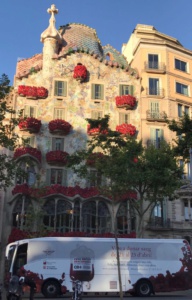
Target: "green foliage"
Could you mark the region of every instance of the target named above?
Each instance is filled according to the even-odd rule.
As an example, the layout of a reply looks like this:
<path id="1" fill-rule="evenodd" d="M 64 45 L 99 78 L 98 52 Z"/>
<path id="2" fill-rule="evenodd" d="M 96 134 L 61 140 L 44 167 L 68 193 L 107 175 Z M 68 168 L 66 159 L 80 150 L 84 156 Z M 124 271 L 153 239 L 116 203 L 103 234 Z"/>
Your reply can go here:
<path id="1" fill-rule="evenodd" d="M 100 133 L 96 136 L 92 137 L 88 142 L 85 150 L 74 153 L 70 159 L 69 164 L 79 176 L 86 178 L 89 180 L 98 179 L 92 177 L 89 166 L 86 163 L 92 153 L 99 149 L 99 151 L 103 153 L 103 157 L 96 158 L 93 167 L 99 177 L 103 176 L 104 180 L 97 181 L 98 188 L 102 194 L 106 195 L 113 199 L 113 201 L 119 201 L 130 189 L 137 190 L 138 200 L 127 197 L 131 204 L 131 206 L 137 213 L 138 218 L 142 221 L 146 212 L 159 201 L 163 201 L 164 197 L 168 197 L 171 199 L 175 191 L 179 186 L 183 170 L 178 166 L 177 161 L 174 156 L 174 150 L 167 143 L 161 143 L 161 147 L 157 149 L 153 146 L 146 148 L 143 147 L 141 141 L 137 142 L 134 138 L 127 137 L 123 137 L 116 132 L 108 129 L 108 133 L 104 134 Z M 139 221 L 140 227 L 138 229 L 138 233 L 141 229 L 141 224 Z"/>
<path id="2" fill-rule="evenodd" d="M 108 123 L 110 118 L 109 115 L 106 115 L 102 118 L 95 119 L 87 118 L 86 120 L 89 124 L 90 125 L 90 129 L 95 128 L 100 128 L 100 131 L 107 129 L 108 129 Z"/>
<path id="3" fill-rule="evenodd" d="M 170 121 L 168 119 L 167 122 L 168 126 L 170 130 L 176 133 L 176 139 L 174 140 L 176 144 L 175 151 L 175 155 L 183 157 L 184 160 L 189 160 L 189 150 L 192 146 L 192 121 L 189 116 L 188 114 L 184 114 L 180 119 L 179 122 L 175 121 L 174 119 Z"/>
<path id="4" fill-rule="evenodd" d="M 0 79 L 0 99 L 4 99 L 9 92 L 10 92 L 11 88 L 12 87 L 8 84 L 10 84 L 10 80 L 9 80 L 7 75 L 6 74 L 2 74 L 1 78 Z"/>
<path id="5" fill-rule="evenodd" d="M 0 136 L 0 144 L 1 148 L 0 159 L 0 163 L 1 167 L 0 172 L 0 188 L 5 188 L 11 185 L 13 179 L 16 173 L 17 165 L 12 156 L 10 151 L 13 151 L 18 145 L 18 136 L 14 132 L 15 127 L 18 125 L 20 117 L 22 112 L 21 111 L 17 118 L 15 116 L 15 112 L 12 108 L 8 106 L 5 98 L 9 95 L 7 94 L 11 91 L 11 87 L 9 85 L 10 82 L 7 75 L 3 74 L 0 79 Z"/>

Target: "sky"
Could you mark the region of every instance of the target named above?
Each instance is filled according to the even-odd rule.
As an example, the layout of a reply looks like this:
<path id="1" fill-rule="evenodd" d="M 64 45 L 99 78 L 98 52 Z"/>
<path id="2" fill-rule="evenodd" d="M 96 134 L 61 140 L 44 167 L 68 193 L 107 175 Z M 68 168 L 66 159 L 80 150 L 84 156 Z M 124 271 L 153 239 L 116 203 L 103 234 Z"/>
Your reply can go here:
<path id="1" fill-rule="evenodd" d="M 94 0 L 23 0 L 0 0 L 1 7 L 0 12 L 0 36 L 1 40 L 0 47 L 0 77 L 3 73 L 7 74 L 12 84 L 16 69 L 17 61 L 24 58 L 28 58 L 38 53 L 42 53 L 43 45 L 40 41 L 40 34 L 48 27 L 50 15 L 47 13 L 47 9 L 51 7 L 51 4 L 55 4 L 59 11 L 56 17 L 56 27 L 70 23 L 81 23 L 95 29 L 102 46 L 109 44 L 121 53 L 122 44 L 127 42 L 132 32 L 137 24 L 143 24 L 152 25 L 159 31 L 175 38 L 186 48 L 192 50 L 192 0 Z"/>

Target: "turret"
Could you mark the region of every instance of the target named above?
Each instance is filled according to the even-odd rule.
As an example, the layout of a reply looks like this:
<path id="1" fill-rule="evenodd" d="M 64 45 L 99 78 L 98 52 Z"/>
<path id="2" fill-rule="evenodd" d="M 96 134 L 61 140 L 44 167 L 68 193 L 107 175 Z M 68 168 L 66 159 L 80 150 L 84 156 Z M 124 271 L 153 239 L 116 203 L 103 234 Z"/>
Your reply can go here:
<path id="1" fill-rule="evenodd" d="M 47 11 L 51 15 L 48 28 L 41 34 L 41 42 L 44 43 L 43 52 L 43 77 L 49 77 L 52 71 L 52 60 L 54 56 L 58 54 L 59 44 L 61 44 L 62 40 L 62 38 L 60 34 L 55 27 L 55 16 L 58 12 L 58 10 L 53 3 L 51 6 Z"/>

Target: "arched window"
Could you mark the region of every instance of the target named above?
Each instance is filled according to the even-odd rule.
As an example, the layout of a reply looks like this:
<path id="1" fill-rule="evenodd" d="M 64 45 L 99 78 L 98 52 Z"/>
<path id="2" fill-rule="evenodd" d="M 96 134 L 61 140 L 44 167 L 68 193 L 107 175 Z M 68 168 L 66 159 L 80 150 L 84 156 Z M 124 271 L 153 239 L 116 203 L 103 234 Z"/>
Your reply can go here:
<path id="1" fill-rule="evenodd" d="M 112 231 L 111 230 L 111 219 L 109 211 L 107 205 L 102 201 L 100 201 L 98 205 L 98 233 L 103 233 Z"/>
<path id="2" fill-rule="evenodd" d="M 84 232 L 93 233 L 101 233 L 110 232 L 111 230 L 111 217 L 107 206 L 103 201 L 99 201 L 95 202 L 91 201 L 83 204 L 82 211 L 82 227 Z"/>
<path id="3" fill-rule="evenodd" d="M 78 200 L 76 200 L 74 205 L 73 214 L 73 231 L 78 232 L 76 231 L 80 231 L 80 201 Z"/>
<path id="4" fill-rule="evenodd" d="M 72 205 L 67 202 L 68 201 L 63 200 L 59 200 L 57 204 L 56 222 L 56 231 L 61 232 L 68 232 L 72 231 L 72 216 L 73 212 L 72 209 Z"/>
<path id="5" fill-rule="evenodd" d="M 73 213 L 72 209 L 72 205 L 67 202 L 66 200 L 60 199 L 48 199 L 44 206 L 44 210 L 46 213 L 44 216 L 44 224 L 47 228 L 51 228 L 53 231 L 62 232 L 68 232 L 72 230 L 72 213 Z"/>
<path id="6" fill-rule="evenodd" d="M 31 229 L 31 222 L 32 222 L 31 218 L 27 218 L 27 214 L 31 213 L 32 209 L 32 204 L 30 198 L 28 198 L 25 196 L 19 196 L 21 197 L 17 199 L 15 206 L 13 210 L 12 216 L 13 222 L 13 226 L 18 228 L 22 230 L 25 229 Z"/>
<path id="7" fill-rule="evenodd" d="M 83 204 L 82 209 L 82 228 L 84 232 L 92 233 L 96 233 L 96 203 L 92 201 L 91 201 Z"/>

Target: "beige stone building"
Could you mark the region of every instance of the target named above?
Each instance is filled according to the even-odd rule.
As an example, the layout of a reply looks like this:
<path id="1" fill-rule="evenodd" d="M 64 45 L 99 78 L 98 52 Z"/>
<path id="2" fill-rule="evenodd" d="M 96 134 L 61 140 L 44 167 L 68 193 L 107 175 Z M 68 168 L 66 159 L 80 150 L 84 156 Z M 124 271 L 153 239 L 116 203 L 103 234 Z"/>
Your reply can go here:
<path id="1" fill-rule="evenodd" d="M 127 43 L 123 45 L 122 52 L 126 57 L 132 67 L 137 69 L 141 78 L 140 117 L 140 136 L 146 146 L 151 143 L 159 147 L 162 138 L 171 143 L 174 137 L 173 132 L 170 132 L 164 121 L 165 114 L 170 119 L 178 120 L 182 116 L 184 112 L 191 116 L 192 100 L 192 79 L 191 75 L 192 69 L 192 51 L 183 47 L 178 40 L 174 38 L 159 32 L 153 26 L 138 24 L 134 30 Z M 148 224 L 146 224 L 147 235 L 159 237 L 187 237 L 191 241 L 192 234 L 191 217 L 191 194 L 190 187 L 186 186 L 181 189 L 180 194 L 181 198 L 172 202 L 166 201 L 160 207 L 155 207 Z M 190 180 L 190 165 L 185 165 L 185 174 L 184 178 Z"/>

